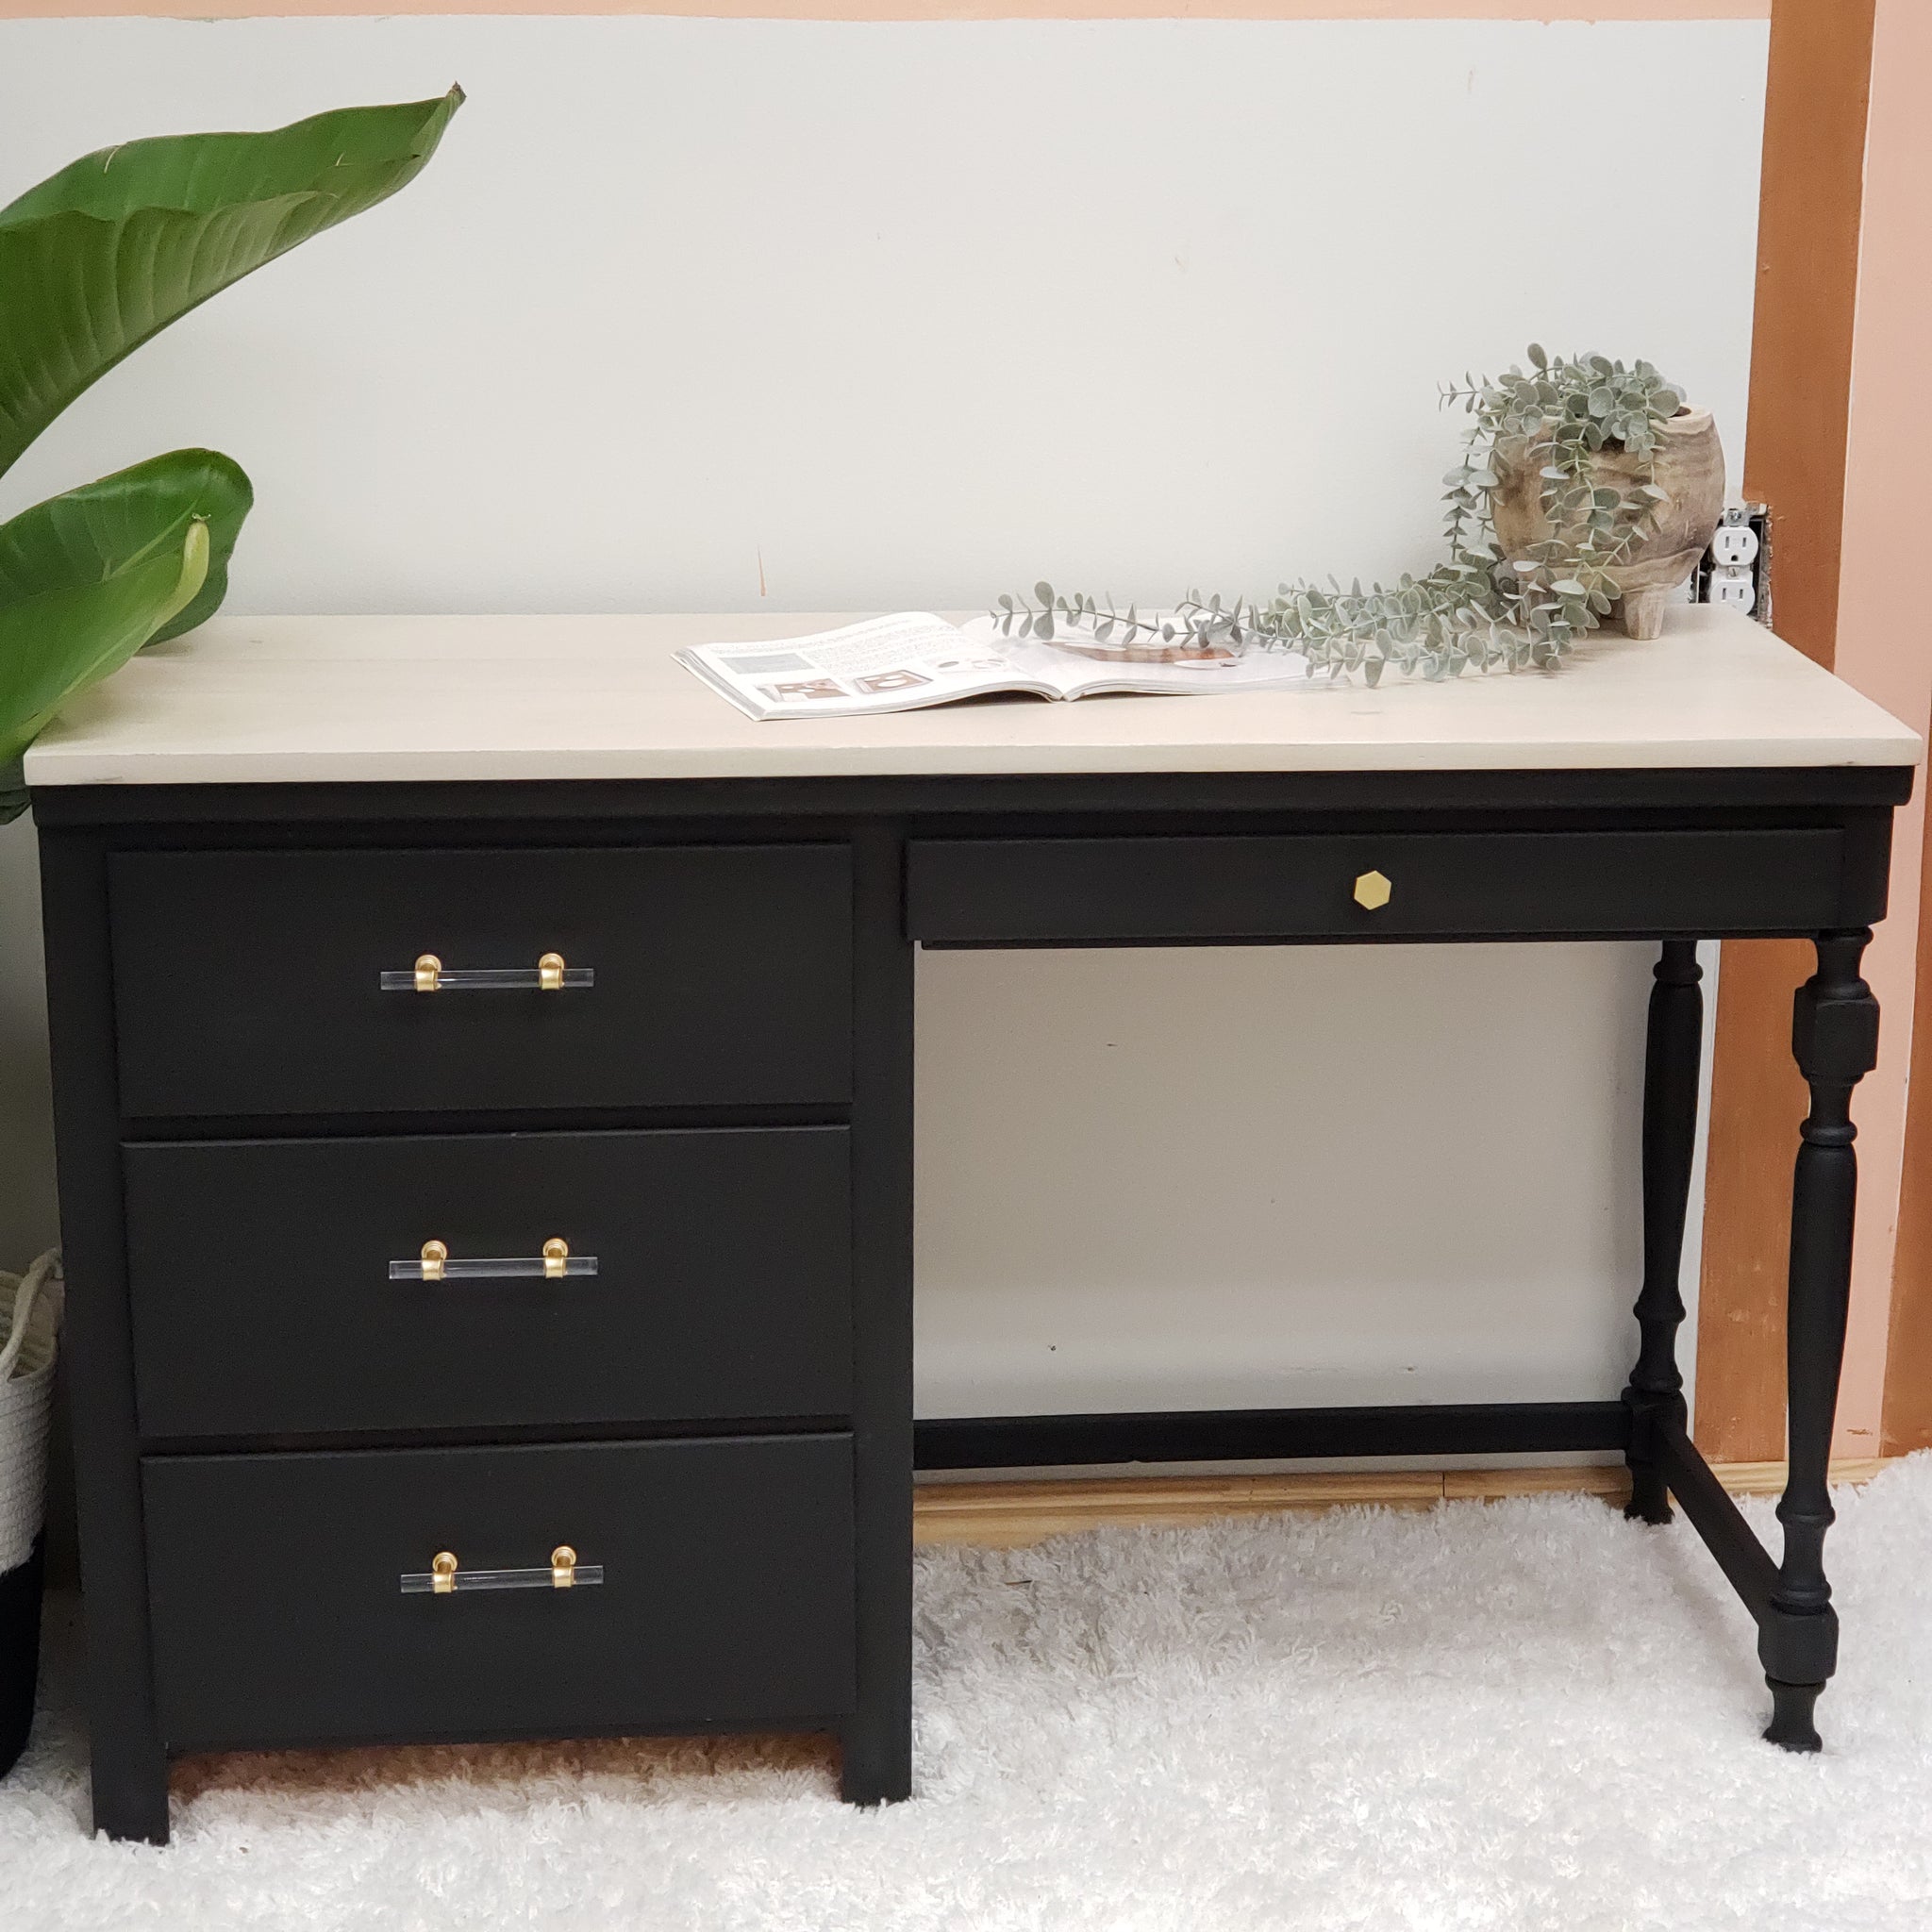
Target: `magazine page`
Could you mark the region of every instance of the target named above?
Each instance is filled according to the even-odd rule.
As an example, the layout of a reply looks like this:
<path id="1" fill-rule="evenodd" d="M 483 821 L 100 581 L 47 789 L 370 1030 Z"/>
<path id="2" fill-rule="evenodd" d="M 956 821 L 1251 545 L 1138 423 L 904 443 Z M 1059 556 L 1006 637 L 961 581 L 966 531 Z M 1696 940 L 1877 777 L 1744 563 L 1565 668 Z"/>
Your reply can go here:
<path id="1" fill-rule="evenodd" d="M 905 612 L 801 638 L 775 641 L 707 644 L 679 652 L 677 659 L 749 716 L 758 719 L 874 714 L 919 708 L 997 691 L 1029 691 L 1044 698 L 1060 695 L 1057 687 L 1019 662 L 1003 641 L 969 638 L 961 629 L 930 613 Z"/>
<path id="2" fill-rule="evenodd" d="M 903 612 L 791 640 L 699 645 L 678 653 L 678 660 L 744 713 L 757 720 L 882 714 L 1003 692 L 1069 700 L 1105 694 L 1199 694 L 1284 688 L 1307 681 L 1307 661 L 1293 653 L 1178 643 L 1159 658 L 1111 651 L 1088 632 L 1072 633 L 1081 647 L 1002 635 L 991 618 L 977 618 L 962 627 L 926 612 Z"/>

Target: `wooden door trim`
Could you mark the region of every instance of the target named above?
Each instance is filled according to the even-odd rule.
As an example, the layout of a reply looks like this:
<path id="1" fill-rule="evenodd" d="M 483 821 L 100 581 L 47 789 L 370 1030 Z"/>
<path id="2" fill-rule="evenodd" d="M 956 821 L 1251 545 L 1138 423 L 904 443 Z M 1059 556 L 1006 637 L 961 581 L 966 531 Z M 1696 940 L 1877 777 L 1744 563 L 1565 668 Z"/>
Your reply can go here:
<path id="1" fill-rule="evenodd" d="M 1828 669 L 1835 657 L 1874 0 L 1774 0 L 1771 22 L 1744 493 L 1773 507 L 1774 617 L 1779 634 Z M 1781 1456 L 1784 1437 L 1784 1310 L 1792 1158 L 1807 1096 L 1788 1051 L 1791 992 L 1811 970 L 1808 945 L 1776 941 L 1725 942 L 1719 977 L 1698 1320 L 1695 1436 L 1710 1460 L 1759 1461 Z"/>
<path id="2" fill-rule="evenodd" d="M 1880 1442 L 1887 1456 L 1932 1446 L 1932 837 L 1924 841 L 1915 975 L 1914 1009 L 1898 1223 L 1895 1241 Z"/>

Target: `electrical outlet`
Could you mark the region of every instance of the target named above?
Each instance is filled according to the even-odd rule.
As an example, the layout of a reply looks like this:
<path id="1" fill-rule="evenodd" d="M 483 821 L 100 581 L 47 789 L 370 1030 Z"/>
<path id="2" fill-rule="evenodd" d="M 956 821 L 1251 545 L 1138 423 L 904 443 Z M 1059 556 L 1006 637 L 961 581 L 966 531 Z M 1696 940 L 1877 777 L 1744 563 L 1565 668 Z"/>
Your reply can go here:
<path id="1" fill-rule="evenodd" d="M 1720 567 L 1712 572 L 1707 587 L 1706 602 L 1736 608 L 1748 614 L 1754 609 L 1757 600 L 1757 588 L 1748 566 Z"/>
<path id="2" fill-rule="evenodd" d="M 1761 624 L 1771 624 L 1771 518 L 1766 505 L 1751 504 L 1728 507 L 1691 578 L 1691 601 L 1725 606 L 1752 615 Z"/>
<path id="3" fill-rule="evenodd" d="M 1720 569 L 1733 569 L 1746 567 L 1756 559 L 1760 546 L 1756 533 L 1746 522 L 1722 524 L 1714 534 L 1709 549 L 1713 564 Z"/>

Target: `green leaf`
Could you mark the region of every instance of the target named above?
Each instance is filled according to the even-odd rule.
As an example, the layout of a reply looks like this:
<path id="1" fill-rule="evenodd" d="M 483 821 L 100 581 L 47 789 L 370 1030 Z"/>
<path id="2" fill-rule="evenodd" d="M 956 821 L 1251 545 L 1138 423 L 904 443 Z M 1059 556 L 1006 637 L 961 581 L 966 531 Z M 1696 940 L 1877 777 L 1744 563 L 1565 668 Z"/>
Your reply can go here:
<path id="1" fill-rule="evenodd" d="M 220 574 L 252 498 L 247 478 L 230 459 L 211 452 L 181 450 L 33 507 L 0 527 L 0 767 L 18 758 L 71 696 L 118 668 L 152 639 L 178 632 L 197 609 L 208 608 L 211 581 L 218 600 Z"/>
<path id="2" fill-rule="evenodd" d="M 1530 361 L 1540 373 L 1548 369 L 1548 358 L 1541 344 L 1533 341 L 1528 344 L 1527 352 Z"/>
<path id="3" fill-rule="evenodd" d="M 0 472 L 4 473 L 55 416 L 99 377 L 168 323 L 280 254 L 396 192 L 425 166 L 462 95 L 454 90 L 434 101 L 337 110 L 266 133 L 217 133 L 144 140 L 100 151 L 70 164 L 0 210 Z"/>

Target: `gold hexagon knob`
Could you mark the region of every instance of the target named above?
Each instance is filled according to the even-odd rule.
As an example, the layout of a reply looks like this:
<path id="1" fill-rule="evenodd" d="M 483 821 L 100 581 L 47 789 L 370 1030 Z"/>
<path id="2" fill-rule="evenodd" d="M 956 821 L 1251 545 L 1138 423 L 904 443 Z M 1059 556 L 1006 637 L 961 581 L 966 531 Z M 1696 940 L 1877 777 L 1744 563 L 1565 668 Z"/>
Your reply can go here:
<path id="1" fill-rule="evenodd" d="M 1369 910 L 1380 909 L 1390 902 L 1392 890 L 1391 882 L 1379 870 L 1371 870 L 1358 875 L 1354 882 L 1353 896 L 1358 905 Z"/>

